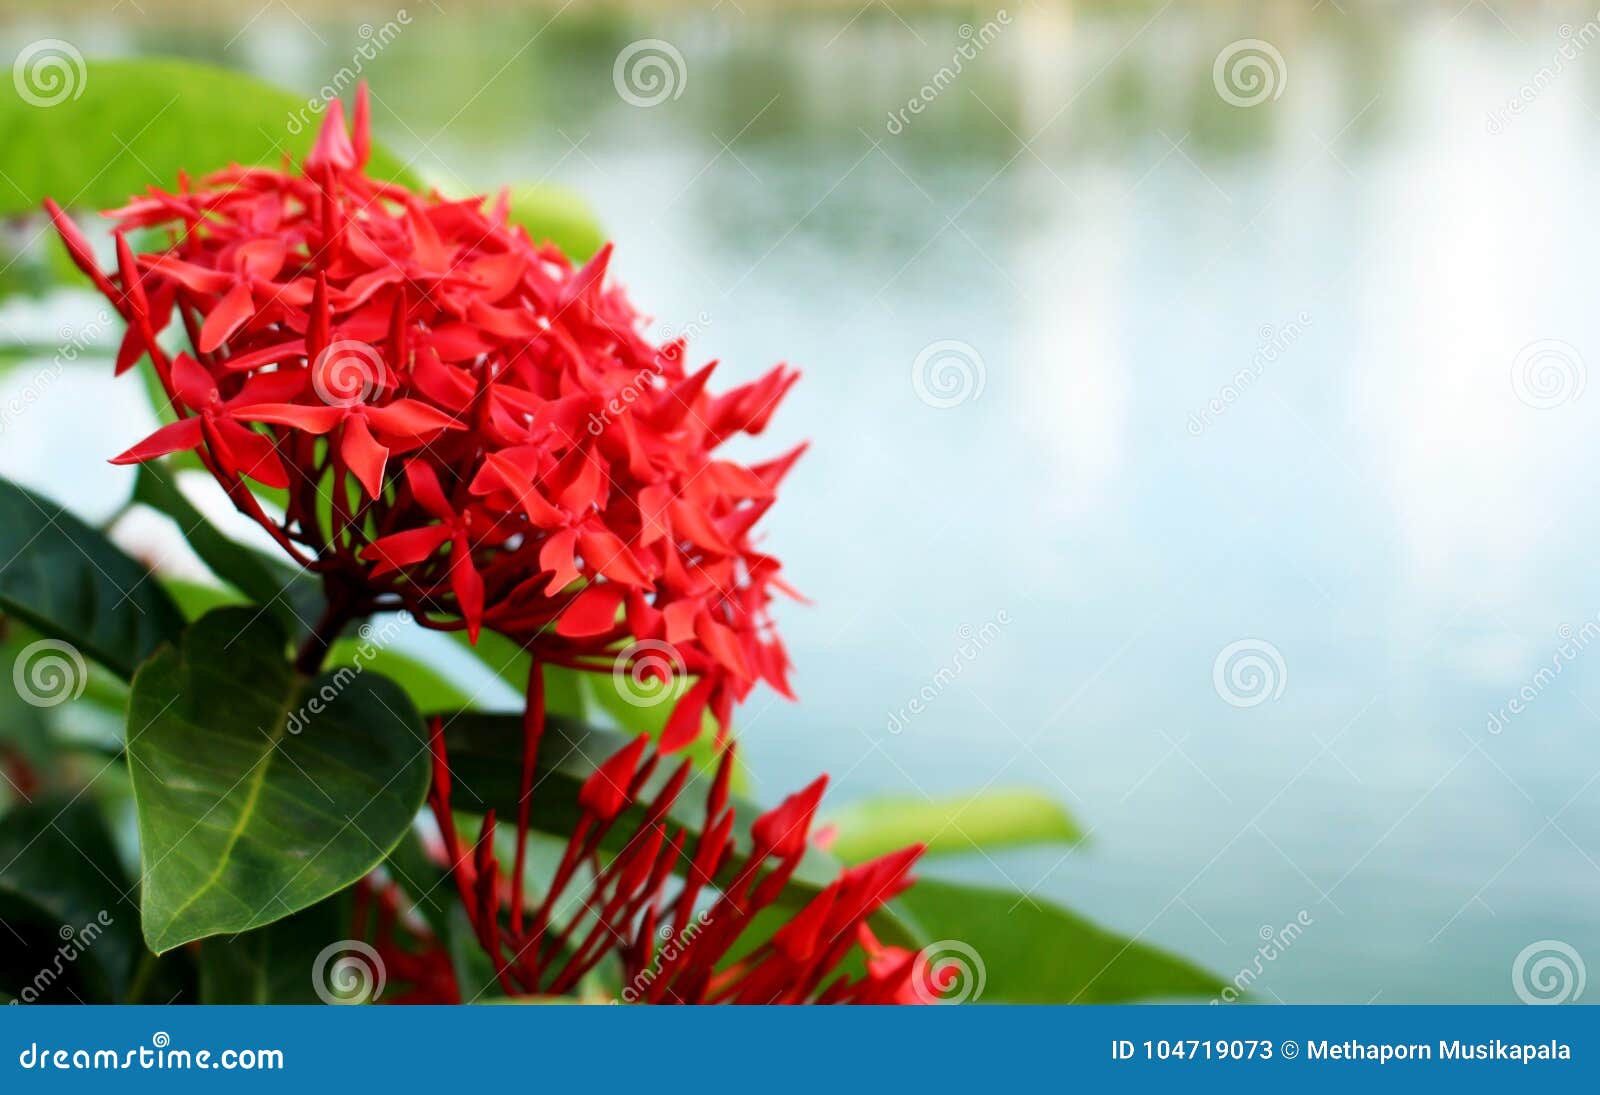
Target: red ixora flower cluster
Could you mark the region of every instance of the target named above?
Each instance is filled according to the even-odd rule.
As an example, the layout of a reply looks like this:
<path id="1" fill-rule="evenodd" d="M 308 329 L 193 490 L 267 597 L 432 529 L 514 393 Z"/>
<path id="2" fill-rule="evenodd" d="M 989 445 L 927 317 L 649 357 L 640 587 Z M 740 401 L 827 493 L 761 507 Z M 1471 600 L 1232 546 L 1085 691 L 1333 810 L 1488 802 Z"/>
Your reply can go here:
<path id="1" fill-rule="evenodd" d="M 788 660 L 767 613 L 774 590 L 789 593 L 774 558 L 755 549 L 750 532 L 802 450 L 749 467 L 713 455 L 730 436 L 760 433 L 798 374 L 783 367 L 717 396 L 706 389 L 714 364 L 686 371 L 682 340 L 652 345 L 622 290 L 605 285 L 610 245 L 581 267 L 509 223 L 507 201 L 448 200 L 368 178 L 368 103 L 362 87 L 349 133 L 337 101 L 300 173 L 235 166 L 170 192 L 153 189 L 113 212 L 117 271 L 101 272 L 83 235 L 53 201 L 45 204 L 71 255 L 127 322 L 117 372 L 148 356 L 178 418 L 115 458 L 123 464 L 194 451 L 237 506 L 324 583 L 328 608 L 301 652 L 300 669 L 313 673 L 347 622 L 401 607 L 433 629 L 501 632 L 531 653 L 515 861 L 508 880 L 494 857 L 492 812 L 473 846 L 457 839 L 442 735 L 434 724 L 435 776 L 429 800 L 441 831 L 443 858 L 477 935 L 507 992 L 566 992 L 603 957 L 616 954 L 639 999 L 667 1002 L 910 1002 L 914 954 L 878 945 L 866 919 L 907 885 L 917 847 L 847 870 L 770 938 L 734 961 L 727 956 L 756 913 L 776 902 L 802 856 L 824 779 L 757 820 L 748 846 L 736 848 L 726 790 L 733 749 L 724 742 L 732 709 L 761 680 L 788 697 Z M 667 753 L 696 741 L 709 711 L 724 751 L 695 847 L 666 817 L 686 782 L 687 762 L 642 801 L 659 758 L 639 738 L 595 772 L 582 791 L 579 822 L 541 904 L 529 913 L 523 881 L 535 763 L 545 724 L 544 666 L 682 677 L 685 684 L 658 743 Z M 450 1000 L 456 990 L 436 940 L 400 937 L 393 887 L 377 903 L 377 937 L 415 988 L 411 999 Z M 853 946 L 866 950 L 866 974 L 829 979 Z M 269 515 L 245 480 L 281 491 L 282 516 Z M 586 878 L 588 921 L 558 911 Z M 176 318 L 190 349 L 170 354 L 158 339 Z M 136 254 L 129 235 L 165 231 L 161 249 Z M 687 877 L 666 910 L 673 868 Z"/>
<path id="2" fill-rule="evenodd" d="M 605 284 L 609 245 L 581 268 L 509 223 L 504 199 L 485 212 L 481 199 L 447 201 L 367 178 L 368 116 L 363 88 L 349 135 L 336 101 L 301 174 L 236 166 L 172 193 L 154 190 L 113 212 L 119 271 L 110 278 L 98 270 L 83 236 L 53 202 L 47 206 L 72 256 L 128 321 L 117 369 L 148 355 L 179 417 L 115 459 L 124 464 L 195 450 L 240 509 L 260 523 L 295 560 L 322 576 L 335 618 L 317 629 L 325 637 L 352 617 L 402 605 L 433 628 L 496 629 L 531 650 L 537 663 L 612 671 L 623 640 L 670 645 L 672 668 L 696 682 L 678 699 L 662 743 L 669 751 L 697 738 L 707 709 L 725 729 L 733 706 L 761 679 L 787 697 L 788 658 L 767 617 L 772 590 L 785 590 L 776 560 L 753 547 L 751 531 L 801 450 L 755 467 L 717 459 L 713 452 L 734 434 L 759 434 L 798 374 L 784 367 L 718 396 L 706 390 L 714 364 L 687 372 L 682 341 L 652 345 L 623 291 Z M 284 490 L 283 517 L 268 516 L 243 481 Z M 157 338 L 176 313 L 191 347 L 170 357 Z M 129 233 L 165 229 L 169 245 L 153 254 L 134 254 Z"/>

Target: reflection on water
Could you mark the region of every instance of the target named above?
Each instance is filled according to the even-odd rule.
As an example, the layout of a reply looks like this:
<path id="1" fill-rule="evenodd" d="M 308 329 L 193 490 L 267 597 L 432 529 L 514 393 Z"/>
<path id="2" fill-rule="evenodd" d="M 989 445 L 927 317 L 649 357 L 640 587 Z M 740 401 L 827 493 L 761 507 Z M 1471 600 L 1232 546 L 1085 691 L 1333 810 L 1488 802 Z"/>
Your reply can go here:
<path id="1" fill-rule="evenodd" d="M 767 526 L 796 583 L 817 602 L 785 613 L 803 702 L 752 701 L 743 719 L 749 756 L 770 792 L 827 765 L 842 797 L 1035 783 L 1059 794 L 1094 831 L 1088 848 L 941 866 L 1054 897 L 1230 972 L 1253 964 L 1260 939 L 1288 922 L 1307 926 L 1255 989 L 1286 1001 L 1512 1000 L 1511 961 L 1531 941 L 1556 938 L 1600 962 L 1600 645 L 1589 647 L 1600 599 L 1595 557 L 1600 395 L 1579 390 L 1584 355 L 1600 363 L 1600 328 L 1588 298 L 1598 229 L 1589 202 L 1600 167 L 1600 59 L 1563 57 L 1562 14 L 1423 7 L 1398 14 L 1282 3 L 1234 16 L 1207 9 L 1027 6 L 894 134 L 889 116 L 932 82 L 994 10 L 896 16 L 881 6 L 794 16 L 501 13 L 474 21 L 412 11 L 413 24 L 370 64 L 382 136 L 443 180 L 557 180 L 588 194 L 620 244 L 615 268 L 667 329 L 695 324 L 699 351 L 744 378 L 783 356 L 807 373 L 762 452 L 807 435 L 816 442 Z M 250 68 L 310 95 L 353 56 L 361 25 L 266 15 L 233 38 L 245 14 L 178 32 L 156 21 L 64 33 L 90 53 L 178 51 Z M 118 482 L 86 455 L 139 429 L 82 419 L 84 400 L 43 401 L 0 453 L 5 470 L 58 489 L 93 476 L 109 500 Z M 681 93 L 647 109 L 627 104 L 612 84 L 617 52 L 641 37 L 669 41 L 684 59 Z M 1274 98 L 1237 108 L 1213 86 L 1217 53 L 1244 37 L 1270 41 L 1284 60 Z M 1263 697 L 1236 692 L 1217 654 L 1244 639 L 1267 675 Z M 935 342 L 961 343 L 936 392 L 919 400 L 913 364 Z M 69 477 L 24 439 L 78 437 Z M 953 661 L 962 667 L 919 715 L 897 714 Z"/>

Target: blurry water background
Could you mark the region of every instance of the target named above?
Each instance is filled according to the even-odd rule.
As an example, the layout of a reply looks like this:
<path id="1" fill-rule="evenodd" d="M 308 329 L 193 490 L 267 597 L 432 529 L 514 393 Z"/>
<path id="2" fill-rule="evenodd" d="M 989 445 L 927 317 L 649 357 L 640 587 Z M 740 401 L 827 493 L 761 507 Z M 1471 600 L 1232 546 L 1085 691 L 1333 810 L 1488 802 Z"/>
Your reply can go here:
<path id="1" fill-rule="evenodd" d="M 618 245 L 613 271 L 664 330 L 690 330 L 696 357 L 721 359 L 724 385 L 788 359 L 806 376 L 752 455 L 814 442 L 764 526 L 810 605 L 781 610 L 801 703 L 756 694 L 740 718 L 747 757 L 769 800 L 827 768 L 838 800 L 1033 785 L 1058 796 L 1093 833 L 1079 849 L 975 856 L 938 867 L 1056 900 L 1231 975 L 1255 966 L 1262 938 L 1298 917 L 1311 925 L 1254 983 L 1259 997 L 1294 1002 L 1513 1001 L 1512 961 L 1531 942 L 1560 939 L 1600 968 L 1600 645 L 1588 649 L 1600 607 L 1600 391 L 1583 391 L 1584 357 L 1600 366 L 1600 320 L 1591 299 L 1600 237 L 1600 28 L 1595 10 L 1515 3 L 1009 4 L 998 33 L 919 113 L 890 121 L 1000 9 L 899 6 L 534 9 L 411 0 L 406 27 L 366 68 L 379 137 L 440 179 L 559 182 L 586 195 Z M 175 53 L 238 67 L 313 96 L 396 11 L 284 1 L 176 8 L 148 3 L 5 11 L 0 27 L 6 57 L 40 36 L 68 39 L 89 56 Z M 74 369 L 0 441 L 0 470 L 103 516 L 131 479 L 101 462 L 147 428 L 138 384 Z M 640 38 L 670 42 L 685 62 L 658 106 L 631 106 L 613 84 L 615 58 Z M 1269 41 L 1284 60 L 1257 106 L 1227 102 L 1213 80 L 1216 57 L 1241 38 Z M 931 407 L 912 384 L 919 353 L 942 340 L 965 344 L 939 363 L 960 404 Z M 1216 680 L 1218 654 L 1242 640 L 1264 653 L 1265 682 Z M 54 325 L 13 305 L 0 319 Z M 1523 712 L 1489 723 L 1521 691 Z"/>

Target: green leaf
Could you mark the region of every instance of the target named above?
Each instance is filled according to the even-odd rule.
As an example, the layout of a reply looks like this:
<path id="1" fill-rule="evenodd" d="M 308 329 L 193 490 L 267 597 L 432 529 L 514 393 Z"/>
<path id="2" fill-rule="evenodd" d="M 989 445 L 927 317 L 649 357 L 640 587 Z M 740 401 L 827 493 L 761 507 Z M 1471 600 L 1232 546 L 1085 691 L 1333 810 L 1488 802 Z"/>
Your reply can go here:
<path id="1" fill-rule="evenodd" d="M 402 688 L 374 673 L 345 668 L 309 681 L 295 673 L 285 655 L 286 638 L 277 622 L 254 608 L 222 608 L 189 627 L 178 646 L 164 648 L 138 670 L 130 698 L 127 739 L 141 843 L 143 928 L 147 943 L 158 953 L 197 938 L 258 928 L 307 907 L 355 882 L 382 861 L 404 835 L 423 801 L 431 772 L 422 725 Z"/>
<path id="2" fill-rule="evenodd" d="M 156 646 L 180 633 L 185 621 L 172 599 L 141 565 L 112 544 L 103 535 L 57 505 L 9 481 L 0 478 L 0 608 L 15 615 L 46 636 L 66 642 L 125 678 Z"/>
<path id="3" fill-rule="evenodd" d="M 510 188 L 509 216 L 512 222 L 525 228 L 534 243 L 553 242 L 575 263 L 582 263 L 595 254 L 605 242 L 605 235 L 588 206 L 578 195 L 564 188 L 546 185 L 523 185 Z"/>
<path id="4" fill-rule="evenodd" d="M 452 776 L 452 806 L 468 813 L 483 813 L 492 807 L 501 818 L 516 818 L 519 799 L 522 731 L 521 715 L 460 712 L 444 715 L 445 738 Z M 534 779 L 537 791 L 530 800 L 530 827 L 565 839 L 573 830 L 580 816 L 578 794 L 584 780 L 630 739 L 625 735 L 595 728 L 570 718 L 549 717 Z M 813 850 L 806 853 L 779 902 L 790 909 L 803 905 L 836 878 L 841 865 L 829 855 Z M 711 774 L 694 770 L 668 817 L 695 838 L 703 826 L 703 804 Z M 891 909 L 883 911 L 873 924 L 888 941 L 911 944 L 917 937 L 915 925 Z M 734 846 L 747 854 L 750 847 L 749 827 L 762 811 L 758 806 L 735 798 Z M 621 848 L 643 817 L 644 810 L 636 804 L 612 828 L 608 850 Z M 676 765 L 664 762 L 642 797 L 646 800 Z M 721 879 L 732 879 L 743 866 L 744 858 L 736 853 Z"/>
<path id="5" fill-rule="evenodd" d="M 306 625 L 301 621 L 317 619 L 323 599 L 320 583 L 306 571 L 299 571 L 253 548 L 236 542 L 217 529 L 177 487 L 177 470 L 163 463 L 144 463 L 138 467 L 133 498 L 170 518 L 200 559 L 216 576 L 272 611 L 292 634 Z"/>
<path id="6" fill-rule="evenodd" d="M 1148 999 L 1214 997 L 1224 988 L 1219 978 L 1166 951 L 1114 934 L 1059 906 L 1008 892 L 977 888 L 922 878 L 900 899 L 934 942 L 927 947 L 928 961 L 936 967 L 942 959 L 982 971 L 982 996 L 968 995 L 972 1002 L 1109 1004 Z M 978 984 L 963 977 L 955 990 L 973 994 Z"/>
<path id="7" fill-rule="evenodd" d="M 196 178 L 234 163 L 276 165 L 286 151 L 298 161 L 309 151 L 322 119 L 306 110 L 306 100 L 250 76 L 216 67 L 177 59 L 91 60 L 71 74 L 73 94 L 45 110 L 27 101 L 10 86 L 0 92 L 0 146 L 6 149 L 7 186 L 0 187 L 0 216 L 37 211 L 46 195 L 69 207 L 98 209 L 117 206 L 147 186 L 174 188 L 181 170 Z M 416 180 L 393 155 L 375 147 L 369 169 L 373 176 L 414 186 Z"/>
<path id="8" fill-rule="evenodd" d="M 44 799 L 12 808 L 0 821 L 0 919 L 11 929 L 0 951 L 0 988 L 26 1002 L 38 1000 L 101 1002 L 120 1000 L 126 991 L 136 957 L 143 953 L 138 934 L 138 910 L 125 894 L 130 890 L 97 807 L 88 797 L 73 799 Z"/>
<path id="9" fill-rule="evenodd" d="M 323 984 L 338 956 L 350 954 L 351 904 L 343 895 L 337 895 L 271 924 L 231 938 L 214 938 L 201 943 L 199 953 L 200 1002 L 206 1004 L 316 1004 L 322 1000 L 316 990 L 318 972 L 324 976 Z"/>
<path id="10" fill-rule="evenodd" d="M 1041 844 L 1077 844 L 1084 836 L 1070 816 L 1052 798 L 1030 789 L 988 791 L 949 799 L 880 798 L 857 803 L 827 818 L 839 831 L 831 850 L 846 862 L 862 862 L 915 842 L 925 843 L 927 857 Z"/>

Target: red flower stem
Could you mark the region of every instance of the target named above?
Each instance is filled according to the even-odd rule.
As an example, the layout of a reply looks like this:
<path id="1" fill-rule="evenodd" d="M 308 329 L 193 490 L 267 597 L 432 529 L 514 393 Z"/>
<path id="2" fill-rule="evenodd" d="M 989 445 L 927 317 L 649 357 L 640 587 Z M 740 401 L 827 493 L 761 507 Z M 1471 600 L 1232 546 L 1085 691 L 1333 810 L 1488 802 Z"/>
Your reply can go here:
<path id="1" fill-rule="evenodd" d="M 320 670 L 330 648 L 339 633 L 355 614 L 350 596 L 341 588 L 330 583 L 325 585 L 327 600 L 322 615 L 302 645 L 296 657 L 295 666 L 297 672 L 308 677 L 315 676 Z"/>
<path id="2" fill-rule="evenodd" d="M 525 898 L 523 885 L 534 770 L 538 751 L 545 725 L 545 690 L 541 663 L 536 658 L 530 666 L 524 720 L 524 744 L 519 792 L 515 859 L 512 883 L 512 905 L 511 924 L 513 933 L 520 934 L 522 930 Z"/>

